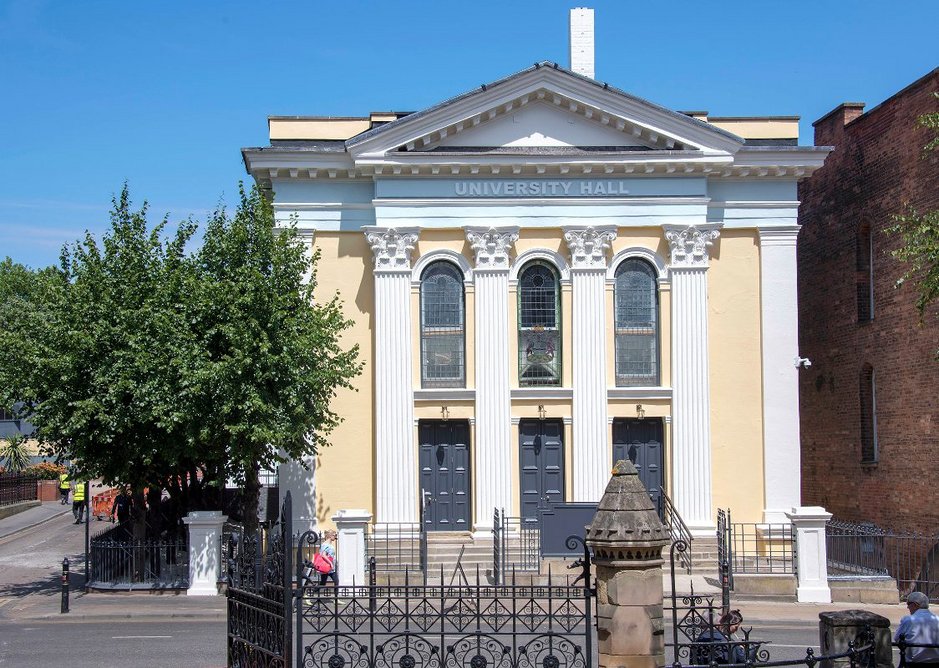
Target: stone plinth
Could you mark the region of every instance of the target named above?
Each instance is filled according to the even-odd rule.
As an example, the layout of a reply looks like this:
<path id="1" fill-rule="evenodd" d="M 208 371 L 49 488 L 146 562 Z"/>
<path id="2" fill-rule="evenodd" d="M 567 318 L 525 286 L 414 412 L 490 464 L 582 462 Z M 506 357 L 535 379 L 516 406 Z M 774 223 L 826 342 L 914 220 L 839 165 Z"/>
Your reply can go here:
<path id="1" fill-rule="evenodd" d="M 893 668 L 890 623 L 886 617 L 864 610 L 846 610 L 819 613 L 819 644 L 822 655 L 827 656 L 849 652 L 849 642 L 857 642 L 859 636 L 866 628 L 870 628 L 874 635 L 875 655 L 876 668 Z M 848 657 L 840 659 L 824 661 L 820 663 L 821 668 L 843 668 L 851 665 Z"/>
<path id="2" fill-rule="evenodd" d="M 660 521 L 653 505 L 632 463 L 622 460 L 617 462 L 593 521 L 587 531 L 587 544 L 593 550 L 597 582 L 597 614 L 599 666 L 603 668 L 651 668 L 663 666 L 665 661 L 663 613 L 662 564 L 661 550 L 671 541 L 667 529 Z"/>
<path id="3" fill-rule="evenodd" d="M 213 596 L 218 594 L 217 584 L 220 578 L 220 543 L 223 525 L 228 518 L 219 511 L 192 511 L 182 521 L 187 525 L 189 533 L 189 587 L 186 595 L 201 596 Z"/>

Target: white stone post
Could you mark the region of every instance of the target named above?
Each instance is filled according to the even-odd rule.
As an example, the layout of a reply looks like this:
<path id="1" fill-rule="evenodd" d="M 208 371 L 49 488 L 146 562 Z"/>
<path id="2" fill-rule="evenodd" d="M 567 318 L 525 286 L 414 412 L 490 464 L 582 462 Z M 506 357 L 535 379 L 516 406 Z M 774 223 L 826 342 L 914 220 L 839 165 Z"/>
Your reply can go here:
<path id="1" fill-rule="evenodd" d="M 612 463 L 609 444 L 606 366 L 607 333 L 606 312 L 606 284 L 607 252 L 616 236 L 616 226 L 564 227 L 564 237 L 571 255 L 572 295 L 572 352 L 573 399 L 572 448 L 574 464 L 573 473 L 573 501 L 586 502 L 598 502 L 604 492 Z"/>
<path id="2" fill-rule="evenodd" d="M 366 573 L 366 529 L 372 518 L 372 514 L 363 509 L 339 510 L 332 518 L 337 528 L 337 562 L 339 582 L 341 586 L 363 585 L 367 584 Z"/>
<path id="3" fill-rule="evenodd" d="M 796 245 L 799 226 L 794 225 L 781 228 L 759 230 L 760 250 L 763 404 L 764 502 L 764 523 L 785 523 L 786 511 L 801 504 L 801 467 L 798 368 L 795 363 L 799 357 L 798 338 L 797 271 Z"/>
<path id="4" fill-rule="evenodd" d="M 186 595 L 201 596 L 214 596 L 218 594 L 217 584 L 220 578 L 221 539 L 223 526 L 227 518 L 219 511 L 192 511 L 182 520 L 188 526 L 189 538 L 189 587 Z"/>
<path id="5" fill-rule="evenodd" d="M 798 602 L 831 603 L 831 592 L 828 584 L 826 534 L 825 528 L 832 515 L 822 507 L 814 506 L 812 507 L 795 507 L 785 515 L 792 523 L 797 552 L 796 556 L 798 581 L 797 594 Z"/>
<path id="6" fill-rule="evenodd" d="M 410 299 L 411 279 L 411 253 L 417 241 L 419 230 L 415 228 L 381 228 L 372 226 L 363 228 L 375 258 L 374 373 L 375 380 L 376 510 L 378 522 L 417 522 L 417 474 L 416 449 L 413 433 L 412 340 Z"/>
<path id="7" fill-rule="evenodd" d="M 708 248 L 719 235 L 719 225 L 701 225 L 682 227 L 665 226 L 665 236 L 670 245 L 671 257 L 670 263 L 672 315 L 672 358 L 671 362 L 673 394 L 672 419 L 672 439 L 675 503 L 679 513 L 694 535 L 702 535 L 713 532 L 715 526 L 711 510 L 712 503 L 708 317 L 707 271 L 709 264 Z"/>
<path id="8" fill-rule="evenodd" d="M 475 254 L 476 264 L 474 271 L 475 301 L 475 382 L 476 388 L 474 458 L 475 471 L 474 502 L 474 531 L 491 532 L 494 508 L 510 508 L 512 499 L 511 403 L 509 379 L 509 326 L 508 281 L 511 247 L 518 237 L 518 228 L 486 228 L 466 227 L 466 237 Z"/>

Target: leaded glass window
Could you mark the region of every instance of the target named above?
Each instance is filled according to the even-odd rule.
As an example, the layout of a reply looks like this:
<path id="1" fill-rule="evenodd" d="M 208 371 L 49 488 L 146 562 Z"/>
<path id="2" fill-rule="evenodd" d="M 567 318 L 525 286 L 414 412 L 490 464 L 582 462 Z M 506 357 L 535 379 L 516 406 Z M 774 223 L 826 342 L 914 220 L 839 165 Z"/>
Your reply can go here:
<path id="1" fill-rule="evenodd" d="M 615 303 L 615 370 L 617 386 L 646 386 L 658 384 L 658 296 L 655 270 L 642 259 L 627 259 L 620 264 L 616 271 L 614 295 Z"/>
<path id="2" fill-rule="evenodd" d="M 560 385 L 561 378 L 560 283 L 555 269 L 548 264 L 536 261 L 528 265 L 520 272 L 518 284 L 519 316 L 519 384 L 523 386 L 546 385 Z"/>
<path id="3" fill-rule="evenodd" d="M 465 312 L 463 278 L 459 269 L 449 262 L 439 261 L 428 266 L 421 277 L 421 363 L 422 387 L 465 387 Z"/>

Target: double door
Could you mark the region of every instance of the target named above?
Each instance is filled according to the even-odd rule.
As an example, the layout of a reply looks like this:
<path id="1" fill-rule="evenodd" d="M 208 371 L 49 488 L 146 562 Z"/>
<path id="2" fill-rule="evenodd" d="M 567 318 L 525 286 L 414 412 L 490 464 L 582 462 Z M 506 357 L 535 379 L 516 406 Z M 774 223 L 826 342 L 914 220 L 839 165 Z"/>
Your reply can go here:
<path id="1" fill-rule="evenodd" d="M 420 420 L 419 425 L 420 450 L 419 454 L 422 518 L 426 531 L 460 531 L 469 529 L 471 508 L 470 489 L 469 423 L 464 420 Z"/>
<path id="2" fill-rule="evenodd" d="M 662 516 L 662 506 L 661 491 L 664 484 L 664 475 L 663 422 L 658 419 L 638 419 L 616 418 L 613 423 L 613 461 L 629 459 L 637 469 L 639 476 L 660 516 Z"/>
<path id="3" fill-rule="evenodd" d="M 522 520 L 537 521 L 539 509 L 546 508 L 553 502 L 561 502 L 565 501 L 564 484 L 564 463 L 563 422 L 559 420 L 524 419 L 519 422 L 520 508 Z"/>

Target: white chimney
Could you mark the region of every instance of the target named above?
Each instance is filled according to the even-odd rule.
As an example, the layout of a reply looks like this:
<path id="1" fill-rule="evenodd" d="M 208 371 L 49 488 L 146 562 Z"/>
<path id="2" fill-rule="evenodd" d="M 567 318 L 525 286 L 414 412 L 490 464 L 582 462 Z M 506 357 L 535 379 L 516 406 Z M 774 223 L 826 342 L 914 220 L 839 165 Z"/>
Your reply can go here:
<path id="1" fill-rule="evenodd" d="M 594 9 L 577 7 L 570 10 L 570 37 L 569 41 L 570 59 L 570 69 L 574 72 L 591 78 L 595 77 L 594 64 Z"/>

